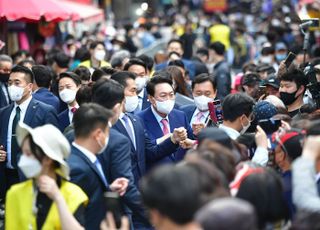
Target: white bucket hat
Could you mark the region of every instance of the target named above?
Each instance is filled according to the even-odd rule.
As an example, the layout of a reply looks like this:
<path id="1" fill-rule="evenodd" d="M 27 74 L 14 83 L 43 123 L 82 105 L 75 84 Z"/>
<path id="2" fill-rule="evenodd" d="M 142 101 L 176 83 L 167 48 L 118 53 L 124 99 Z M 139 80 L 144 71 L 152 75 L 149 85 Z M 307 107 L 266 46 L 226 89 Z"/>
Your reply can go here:
<path id="1" fill-rule="evenodd" d="M 62 176 L 67 179 L 69 179 L 69 167 L 65 159 L 67 159 L 70 153 L 70 145 L 67 140 L 59 130 L 53 125 L 49 124 L 35 128 L 34 129 L 21 122 L 17 126 L 16 135 L 17 133 L 17 141 L 20 147 L 26 136 L 30 134 L 35 144 L 39 146 L 46 155 L 51 159 L 56 161 L 60 164 L 60 168 L 57 172 Z"/>

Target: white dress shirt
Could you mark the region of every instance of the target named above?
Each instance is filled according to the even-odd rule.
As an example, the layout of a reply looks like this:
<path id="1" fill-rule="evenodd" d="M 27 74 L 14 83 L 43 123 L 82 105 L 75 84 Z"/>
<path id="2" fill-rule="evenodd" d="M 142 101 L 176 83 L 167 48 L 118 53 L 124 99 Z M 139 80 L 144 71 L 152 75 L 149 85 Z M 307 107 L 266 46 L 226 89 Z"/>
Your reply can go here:
<path id="1" fill-rule="evenodd" d="M 226 126 L 222 124 L 218 127 L 221 129 L 226 132 L 229 137 L 233 140 L 236 140 L 240 135 L 240 133 L 236 130 L 232 128 Z"/>
<path id="2" fill-rule="evenodd" d="M 25 116 L 29 105 L 32 99 L 32 97 L 31 95 L 28 99 L 19 105 L 16 102 L 15 101 L 13 110 L 11 112 L 9 119 L 7 137 L 7 160 L 6 167 L 9 168 L 13 169 L 13 167 L 11 163 L 11 148 L 12 130 L 12 126 L 14 118 L 16 114 L 16 108 L 19 106 L 20 110 L 20 121 L 24 121 Z"/>
<path id="3" fill-rule="evenodd" d="M 143 90 L 138 94 L 138 102 L 139 100 L 138 106 L 138 110 L 141 111 L 142 110 L 143 102 L 144 95 L 145 91 L 145 89 L 141 89 Z"/>
<path id="4" fill-rule="evenodd" d="M 68 113 L 70 124 L 72 123 L 74 114 L 71 110 L 73 108 L 74 108 L 78 109 L 79 107 L 79 105 L 77 104 L 73 107 L 72 107 L 68 105 Z"/>

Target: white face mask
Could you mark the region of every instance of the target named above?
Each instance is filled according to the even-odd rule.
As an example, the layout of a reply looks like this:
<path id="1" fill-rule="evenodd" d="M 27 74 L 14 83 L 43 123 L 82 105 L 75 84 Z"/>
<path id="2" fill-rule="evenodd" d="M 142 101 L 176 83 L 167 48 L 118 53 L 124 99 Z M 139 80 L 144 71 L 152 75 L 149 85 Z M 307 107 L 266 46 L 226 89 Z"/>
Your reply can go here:
<path id="1" fill-rule="evenodd" d="M 11 100 L 17 102 L 15 101 L 20 101 L 22 99 L 24 91 L 24 88 L 23 87 L 19 87 L 14 85 L 12 85 L 8 87 L 8 92 Z"/>
<path id="2" fill-rule="evenodd" d="M 34 178 L 40 175 L 42 168 L 42 166 L 38 160 L 33 157 L 27 156 L 24 154 L 22 154 L 20 159 L 18 163 L 18 166 L 26 177 L 29 178 Z"/>
<path id="3" fill-rule="evenodd" d="M 59 91 L 59 95 L 62 101 L 68 104 L 74 101 L 76 96 L 77 91 L 75 90 L 67 89 L 62 90 L 60 93 Z"/>
<path id="4" fill-rule="evenodd" d="M 139 104 L 139 100 L 138 96 L 126 96 L 125 99 L 126 99 L 125 102 L 125 111 L 128 112 L 132 112 L 137 108 Z"/>
<path id="5" fill-rule="evenodd" d="M 248 123 L 245 127 L 242 123 L 242 127 L 243 127 L 241 131 L 240 132 L 241 135 L 245 133 L 248 129 L 250 127 L 251 123 L 248 118 Z"/>
<path id="6" fill-rule="evenodd" d="M 104 60 L 106 53 L 104 50 L 97 50 L 99 51 L 95 51 L 94 56 L 96 60 L 100 61 Z"/>
<path id="7" fill-rule="evenodd" d="M 269 56 L 261 56 L 260 61 L 263 63 L 268 64 L 272 64 L 272 56 L 268 55 Z"/>
<path id="8" fill-rule="evenodd" d="M 139 92 L 145 87 L 147 79 L 147 77 L 137 77 L 135 80 L 137 88 L 138 93 Z"/>
<path id="9" fill-rule="evenodd" d="M 106 136 L 105 140 L 105 144 L 103 146 L 102 142 L 101 144 L 99 140 L 97 141 L 99 145 L 101 148 L 101 149 L 98 153 L 98 154 L 102 154 L 106 149 L 108 145 L 109 141 L 109 136 L 110 135 Z"/>
<path id="10" fill-rule="evenodd" d="M 156 105 L 157 111 L 164 114 L 168 114 L 173 110 L 175 102 L 175 100 L 170 100 L 162 101 L 164 102 L 158 101 L 156 99 Z"/>
<path id="11" fill-rule="evenodd" d="M 194 100 L 195 104 L 200 111 L 207 111 L 208 109 L 208 102 L 214 101 L 212 100 L 214 99 L 205 96 L 203 95 L 199 96 L 194 97 Z"/>

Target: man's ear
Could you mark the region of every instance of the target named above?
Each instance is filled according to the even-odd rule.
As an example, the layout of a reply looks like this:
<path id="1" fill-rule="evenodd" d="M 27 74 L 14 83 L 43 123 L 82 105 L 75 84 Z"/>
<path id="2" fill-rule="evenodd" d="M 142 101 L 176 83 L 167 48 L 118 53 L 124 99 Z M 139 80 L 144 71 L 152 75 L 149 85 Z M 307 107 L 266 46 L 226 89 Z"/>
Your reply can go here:
<path id="1" fill-rule="evenodd" d="M 150 95 L 148 95 L 148 99 L 151 104 L 154 105 L 156 104 L 155 101 L 154 97 Z"/>
<path id="2" fill-rule="evenodd" d="M 302 85 L 301 85 L 298 90 L 297 94 L 295 95 L 299 95 L 299 96 L 305 92 L 306 87 Z"/>

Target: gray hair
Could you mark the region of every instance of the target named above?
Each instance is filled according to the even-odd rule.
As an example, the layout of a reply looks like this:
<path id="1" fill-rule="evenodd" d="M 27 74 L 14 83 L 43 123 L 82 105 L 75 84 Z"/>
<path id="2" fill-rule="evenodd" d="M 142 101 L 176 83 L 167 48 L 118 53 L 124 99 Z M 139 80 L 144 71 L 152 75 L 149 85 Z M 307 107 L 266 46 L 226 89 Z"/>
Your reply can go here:
<path id="1" fill-rule="evenodd" d="M 0 62 L 8 62 L 13 63 L 13 61 L 11 57 L 7 55 L 3 54 L 0 54 Z"/>

